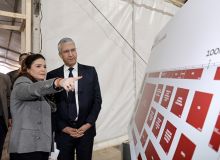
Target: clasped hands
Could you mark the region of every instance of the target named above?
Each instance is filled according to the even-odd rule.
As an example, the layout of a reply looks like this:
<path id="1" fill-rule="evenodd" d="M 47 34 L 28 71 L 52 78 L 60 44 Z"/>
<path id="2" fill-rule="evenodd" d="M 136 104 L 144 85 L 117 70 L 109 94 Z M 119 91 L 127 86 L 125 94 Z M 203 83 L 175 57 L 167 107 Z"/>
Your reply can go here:
<path id="1" fill-rule="evenodd" d="M 67 134 L 68 134 L 72 137 L 75 138 L 79 138 L 83 136 L 86 130 L 88 130 L 91 126 L 91 124 L 87 123 L 83 125 L 78 129 L 70 127 L 65 127 L 62 131 Z"/>

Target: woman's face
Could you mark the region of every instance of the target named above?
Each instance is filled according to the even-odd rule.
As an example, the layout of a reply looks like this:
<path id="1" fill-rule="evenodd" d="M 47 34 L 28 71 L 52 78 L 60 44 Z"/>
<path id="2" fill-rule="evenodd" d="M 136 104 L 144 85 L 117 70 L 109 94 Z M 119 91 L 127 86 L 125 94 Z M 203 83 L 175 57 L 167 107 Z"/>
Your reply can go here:
<path id="1" fill-rule="evenodd" d="M 33 77 L 37 80 L 39 81 L 40 80 L 44 80 L 46 76 L 46 64 L 44 59 L 40 58 L 40 59 L 35 60 L 32 64 L 30 69 L 27 69 L 27 72 Z"/>

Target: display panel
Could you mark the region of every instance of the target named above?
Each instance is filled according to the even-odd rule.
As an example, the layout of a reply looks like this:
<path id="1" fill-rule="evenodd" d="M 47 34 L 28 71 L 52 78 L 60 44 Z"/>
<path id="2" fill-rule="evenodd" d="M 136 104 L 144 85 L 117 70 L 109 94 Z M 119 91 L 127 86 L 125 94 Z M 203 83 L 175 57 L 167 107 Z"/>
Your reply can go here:
<path id="1" fill-rule="evenodd" d="M 195 0 L 188 1 L 180 11 L 158 35 L 153 46 L 144 77 L 143 86 L 150 88 L 139 94 L 137 107 L 133 114 L 129 128 L 130 145 L 132 160 L 136 160 L 139 154 L 143 160 L 161 159 L 166 160 L 219 160 L 220 154 L 220 91 L 220 28 L 220 21 L 215 20 L 220 18 L 220 12 L 219 8 L 220 4 L 219 0 Z M 148 98 L 147 113 L 140 110 L 140 103 L 144 98 L 143 93 L 146 95 L 152 95 Z M 137 142 L 135 146 L 131 134 L 132 130 L 136 133 Z M 140 117 L 143 112 L 141 123 L 134 119 Z M 147 139 L 141 138 L 143 135 L 147 135 Z"/>
<path id="2" fill-rule="evenodd" d="M 187 160 L 194 159 L 199 159 L 200 155 L 210 158 L 218 157 L 220 144 L 220 120 L 219 116 L 220 108 L 220 93 L 215 89 L 220 87 L 220 80 L 216 80 L 215 76 L 219 66 L 209 66 L 209 68 L 199 68 L 199 76 L 193 76 L 197 78 L 195 80 L 188 76 L 183 78 L 172 76 L 176 74 L 171 74 L 168 76 L 163 76 L 161 71 L 159 77 L 145 77 L 145 85 L 142 98 L 148 97 L 146 103 L 148 112 L 141 112 L 138 108 L 135 116 L 144 113 L 141 125 L 138 125 L 136 120 L 133 126 L 133 135 L 135 135 L 134 141 L 135 149 L 137 153 L 144 150 L 145 152 L 140 154 L 141 158 L 145 160 L 146 159 L 152 157 L 155 159 L 172 159 L 176 160 L 181 159 Z M 158 93 L 158 87 L 162 96 L 161 101 L 155 101 L 155 97 Z M 189 69 L 184 70 L 185 73 L 195 71 L 198 69 Z M 175 70 L 175 72 L 171 71 L 167 71 L 167 73 L 182 73 L 182 71 Z M 162 86 L 166 86 L 163 91 Z M 150 90 L 149 94 L 145 93 Z M 202 152 L 205 148 L 206 152 Z"/>

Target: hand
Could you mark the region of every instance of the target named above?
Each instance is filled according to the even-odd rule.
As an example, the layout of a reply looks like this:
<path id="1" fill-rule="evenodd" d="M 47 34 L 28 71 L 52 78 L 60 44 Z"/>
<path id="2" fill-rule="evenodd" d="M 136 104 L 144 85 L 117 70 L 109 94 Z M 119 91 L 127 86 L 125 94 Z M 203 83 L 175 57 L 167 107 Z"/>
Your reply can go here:
<path id="1" fill-rule="evenodd" d="M 77 133 L 77 129 L 75 128 L 69 127 L 65 127 L 62 131 L 65 133 L 71 135 L 69 134 Z"/>
<path id="2" fill-rule="evenodd" d="M 62 131 L 67 134 L 68 134 L 74 138 L 78 138 L 83 136 L 83 135 L 78 133 L 76 128 L 69 127 L 65 127 Z"/>
<path id="3" fill-rule="evenodd" d="M 59 85 L 65 89 L 67 91 L 73 91 L 75 87 L 74 85 L 75 81 L 76 81 L 82 78 L 82 76 L 77 76 L 79 77 L 72 77 L 63 79 L 59 81 Z"/>
<path id="4" fill-rule="evenodd" d="M 92 125 L 89 123 L 87 123 L 83 125 L 77 130 L 78 134 L 83 135 L 84 135 L 85 131 L 86 131 L 90 128 L 91 128 Z"/>

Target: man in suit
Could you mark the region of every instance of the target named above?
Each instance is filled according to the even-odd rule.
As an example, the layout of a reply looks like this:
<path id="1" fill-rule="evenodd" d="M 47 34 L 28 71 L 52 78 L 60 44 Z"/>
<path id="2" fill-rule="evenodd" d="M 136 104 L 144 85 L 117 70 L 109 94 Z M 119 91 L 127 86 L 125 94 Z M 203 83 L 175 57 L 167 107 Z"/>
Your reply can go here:
<path id="1" fill-rule="evenodd" d="M 10 80 L 8 76 L 2 73 L 0 73 L 0 105 L 0 160 L 1 158 L 3 147 L 4 141 L 7 133 L 8 119 L 8 106 L 9 106 L 8 102 L 8 98 L 10 95 Z"/>
<path id="2" fill-rule="evenodd" d="M 6 74 L 10 77 L 11 83 L 12 85 L 18 76 L 20 69 L 19 67 L 19 69 L 12 71 Z M 21 67 L 22 62 L 29 54 L 30 53 L 23 53 L 19 55 L 19 64 Z"/>
<path id="3" fill-rule="evenodd" d="M 93 147 L 94 137 L 96 133 L 95 123 L 99 114 L 101 107 L 102 100 L 101 95 L 97 74 L 95 68 L 91 66 L 82 65 L 77 62 L 77 56 L 76 47 L 74 41 L 70 38 L 64 38 L 59 41 L 58 46 L 59 55 L 63 61 L 64 65 L 52 71 L 47 74 L 47 79 L 58 77 L 63 77 L 65 78 L 73 76 L 82 76 L 82 79 L 81 79 L 75 83 L 75 92 L 69 92 L 63 91 L 55 94 L 55 101 L 57 104 L 56 122 L 56 126 L 55 139 L 57 144 L 57 148 L 61 151 L 58 156 L 58 160 L 74 160 L 75 154 L 78 160 L 91 160 L 92 156 L 92 151 Z"/>

